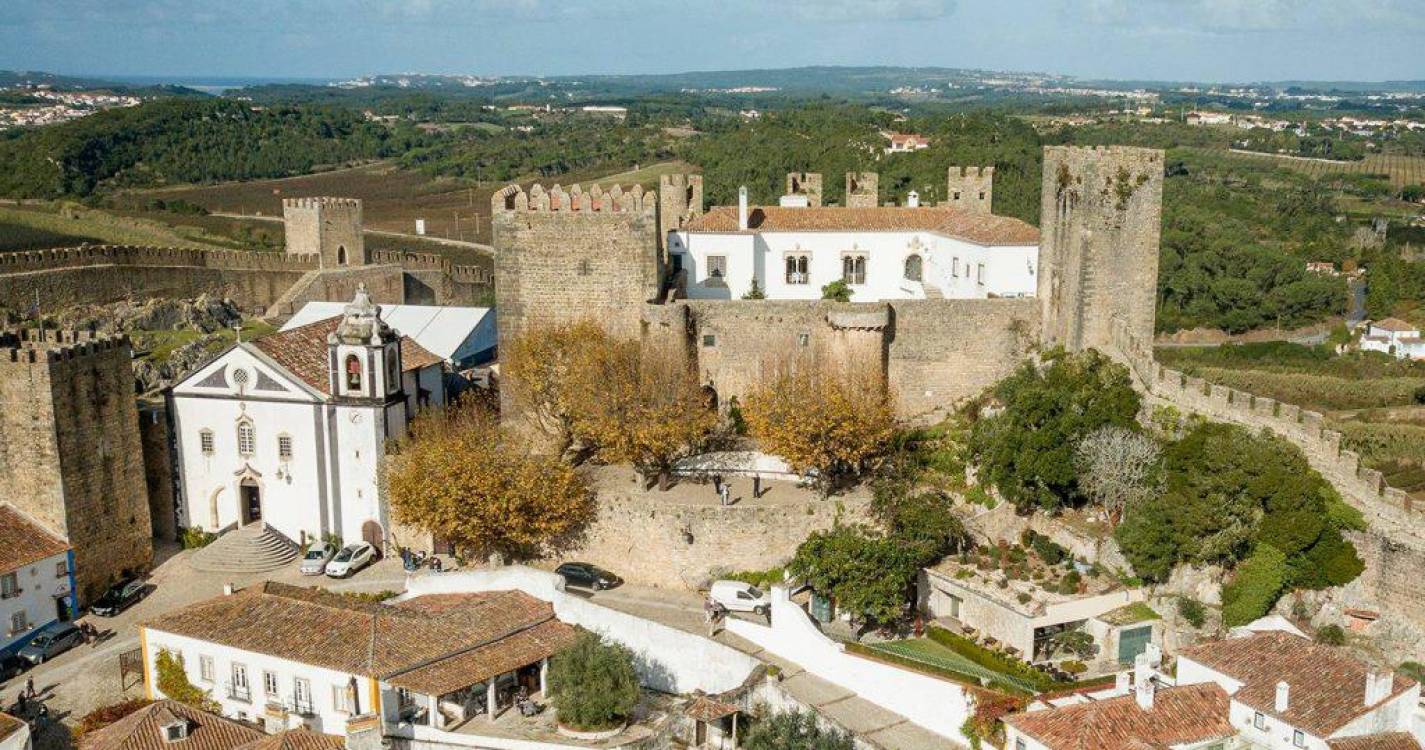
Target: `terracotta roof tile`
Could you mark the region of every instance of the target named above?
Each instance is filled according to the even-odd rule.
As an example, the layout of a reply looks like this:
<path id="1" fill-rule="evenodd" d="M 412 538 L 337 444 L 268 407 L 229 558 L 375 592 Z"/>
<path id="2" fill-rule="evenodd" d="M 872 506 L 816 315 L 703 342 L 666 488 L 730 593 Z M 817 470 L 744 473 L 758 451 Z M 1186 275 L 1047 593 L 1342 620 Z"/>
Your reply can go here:
<path id="1" fill-rule="evenodd" d="M 738 706 L 716 700 L 704 695 L 699 695 L 682 708 L 684 714 L 698 721 L 709 722 L 715 721 L 738 712 Z"/>
<path id="2" fill-rule="evenodd" d="M 1368 735 L 1328 741 L 1328 746 L 1333 750 L 1421 750 L 1421 746 L 1411 734 L 1404 732 L 1394 732 Z"/>
<path id="3" fill-rule="evenodd" d="M 10 572 L 52 556 L 62 554 L 70 548 L 69 544 L 32 519 L 8 504 L 0 504 L 0 573 Z"/>
<path id="4" fill-rule="evenodd" d="M 1405 332 L 1418 330 L 1418 327 L 1398 318 L 1390 317 L 1371 323 L 1371 327 L 1394 332 Z"/>
<path id="5" fill-rule="evenodd" d="M 1134 696 L 1129 695 L 1067 706 L 1017 714 L 1005 718 L 1006 723 L 1053 750 L 1133 750 L 1159 748 L 1232 736 L 1236 733 L 1229 721 L 1229 697 L 1221 687 L 1211 683 L 1158 689 L 1151 710 L 1140 709 Z"/>
<path id="6" fill-rule="evenodd" d="M 794 231 L 860 231 L 867 232 L 918 231 L 932 232 L 984 245 L 1026 245 L 1039 243 L 1039 230 L 1021 220 L 949 207 L 870 207 L 866 208 L 757 206 L 749 210 L 749 231 L 763 232 Z M 737 206 L 722 206 L 713 208 L 690 222 L 689 231 L 726 233 L 738 231 Z"/>
<path id="7" fill-rule="evenodd" d="M 551 657 L 573 645 L 577 636 L 577 629 L 564 623 L 551 619 L 484 646 L 478 647 L 388 678 L 389 684 L 427 695 L 444 695 Z"/>
<path id="8" fill-rule="evenodd" d="M 230 750 L 263 738 L 265 733 L 255 728 L 169 700 L 161 700 L 143 708 L 105 727 L 85 735 L 79 742 L 79 750 Z M 176 720 L 187 721 L 189 734 L 185 739 L 167 742 L 163 734 L 163 726 Z"/>
<path id="9" fill-rule="evenodd" d="M 493 649 L 484 654 L 485 661 L 496 662 L 508 639 L 554 619 L 552 605 L 518 591 L 497 592 L 454 607 L 448 600 L 439 608 L 429 609 L 418 603 L 422 597 L 398 606 L 362 601 L 320 590 L 269 582 L 160 615 L 144 627 L 348 673 L 383 678 L 457 656 L 485 643 Z M 515 640 L 509 642 L 511 655 L 530 653 L 530 642 Z M 482 681 L 477 677 L 465 685 Z"/>
<path id="10" fill-rule="evenodd" d="M 277 733 L 240 746 L 233 750 L 340 750 L 345 747 L 345 737 L 330 735 L 304 729 L 294 729 Z"/>
<path id="11" fill-rule="evenodd" d="M 1366 675 L 1372 669 L 1367 664 L 1347 656 L 1339 650 L 1280 630 L 1198 645 L 1181 651 L 1180 657 L 1195 661 L 1243 683 L 1232 699 L 1267 715 L 1277 717 L 1296 727 L 1321 737 L 1329 737 L 1346 724 L 1374 708 L 1364 703 Z M 1280 715 L 1274 709 L 1277 682 L 1286 682 L 1290 687 L 1288 711 Z M 1395 698 L 1415 685 L 1415 681 L 1395 674 L 1390 698 Z"/>
<path id="12" fill-rule="evenodd" d="M 309 385 L 324 393 L 329 393 L 328 352 L 328 336 L 335 332 L 341 321 L 341 316 L 335 316 L 253 340 L 252 345 Z M 400 339 L 402 367 L 405 372 L 441 363 L 441 359 L 406 335 Z"/>

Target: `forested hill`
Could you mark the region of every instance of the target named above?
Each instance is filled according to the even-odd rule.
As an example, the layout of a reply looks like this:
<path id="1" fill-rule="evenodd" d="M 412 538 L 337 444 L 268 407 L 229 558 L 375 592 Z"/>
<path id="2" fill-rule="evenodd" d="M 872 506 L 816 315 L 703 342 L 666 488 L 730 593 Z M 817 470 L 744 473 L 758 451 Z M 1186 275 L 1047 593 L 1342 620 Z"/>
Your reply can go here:
<path id="1" fill-rule="evenodd" d="M 341 109 L 277 107 L 254 109 L 250 104 L 232 100 L 174 98 L 147 102 L 137 107 L 114 109 L 55 126 L 0 135 L 0 163 L 7 167 L 0 175 L 0 194 L 17 197 L 87 196 L 101 186 L 153 186 L 166 184 L 278 177 L 308 172 L 317 166 L 400 154 L 427 138 L 414 129 L 367 122 L 360 113 Z"/>

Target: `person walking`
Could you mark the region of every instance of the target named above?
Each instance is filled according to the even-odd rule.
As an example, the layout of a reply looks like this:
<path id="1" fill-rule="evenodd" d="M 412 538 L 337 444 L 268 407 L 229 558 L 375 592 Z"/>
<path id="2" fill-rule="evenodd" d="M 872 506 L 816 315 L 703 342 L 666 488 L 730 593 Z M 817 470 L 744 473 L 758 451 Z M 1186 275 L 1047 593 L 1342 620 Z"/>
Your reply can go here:
<path id="1" fill-rule="evenodd" d="M 720 504 L 727 507 L 730 503 L 730 498 L 731 492 L 729 484 L 723 483 L 719 491 Z"/>
<path id="2" fill-rule="evenodd" d="M 724 484 L 723 482 L 723 478 L 720 473 L 715 473 L 712 477 L 713 486 L 716 493 L 721 496 Z"/>
<path id="3" fill-rule="evenodd" d="M 33 676 L 29 676 L 26 680 L 24 691 L 24 697 L 33 699 L 37 695 L 35 688 L 34 680 Z"/>

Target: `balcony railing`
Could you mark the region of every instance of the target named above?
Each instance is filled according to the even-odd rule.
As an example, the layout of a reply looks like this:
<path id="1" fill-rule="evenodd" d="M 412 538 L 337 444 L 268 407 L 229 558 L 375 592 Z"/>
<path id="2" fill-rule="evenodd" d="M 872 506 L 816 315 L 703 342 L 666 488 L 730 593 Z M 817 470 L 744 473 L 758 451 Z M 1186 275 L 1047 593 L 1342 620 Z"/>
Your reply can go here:
<path id="1" fill-rule="evenodd" d="M 246 685 L 238 685 L 230 682 L 225 684 L 225 691 L 228 699 L 248 703 L 252 703 L 251 687 Z"/>
<path id="2" fill-rule="evenodd" d="M 786 272 L 786 283 L 790 285 L 803 285 L 808 283 L 810 274 L 801 272 Z"/>

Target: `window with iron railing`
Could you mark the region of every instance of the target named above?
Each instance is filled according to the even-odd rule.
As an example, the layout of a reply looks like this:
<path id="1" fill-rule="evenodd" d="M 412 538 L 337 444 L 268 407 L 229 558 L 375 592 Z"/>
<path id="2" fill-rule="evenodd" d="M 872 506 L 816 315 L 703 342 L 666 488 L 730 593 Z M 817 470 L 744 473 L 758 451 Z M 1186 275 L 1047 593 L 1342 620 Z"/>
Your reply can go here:
<path id="1" fill-rule="evenodd" d="M 809 256 L 803 254 L 786 256 L 785 260 L 786 272 L 786 283 L 790 285 L 804 285 L 809 283 Z"/>
<path id="2" fill-rule="evenodd" d="M 846 283 L 852 285 L 860 285 L 865 283 L 866 265 L 866 257 L 863 255 L 845 255 L 843 258 L 843 273 L 842 280 Z"/>
<path id="3" fill-rule="evenodd" d="M 18 584 L 18 579 L 17 574 L 13 572 L 0 576 L 0 599 L 7 599 L 16 597 L 23 591 Z"/>

